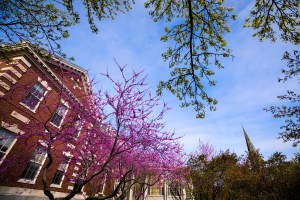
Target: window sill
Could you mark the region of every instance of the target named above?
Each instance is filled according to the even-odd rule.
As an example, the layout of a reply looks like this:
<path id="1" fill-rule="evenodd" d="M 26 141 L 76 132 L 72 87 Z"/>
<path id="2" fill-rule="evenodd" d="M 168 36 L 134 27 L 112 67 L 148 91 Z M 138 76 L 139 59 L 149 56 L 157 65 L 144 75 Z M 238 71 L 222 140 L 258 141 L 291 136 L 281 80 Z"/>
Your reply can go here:
<path id="1" fill-rule="evenodd" d="M 74 187 L 72 186 L 68 186 L 67 190 L 68 189 L 69 190 L 73 190 Z"/>
<path id="2" fill-rule="evenodd" d="M 39 105 L 37 105 L 35 109 L 32 109 L 25 104 L 21 102 L 19 104 L 21 105 L 30 111 L 35 114 L 37 109 Z"/>
<path id="3" fill-rule="evenodd" d="M 50 123 L 51 125 L 58 129 L 62 128 L 61 127 L 61 125 L 58 126 L 51 122 Z"/>
<path id="4" fill-rule="evenodd" d="M 51 184 L 50 187 L 55 188 L 62 188 L 60 183 L 60 185 L 55 184 Z"/>
<path id="5" fill-rule="evenodd" d="M 36 180 L 20 179 L 16 182 L 22 183 L 31 184 L 35 184 L 35 182 Z"/>
<path id="6" fill-rule="evenodd" d="M 104 193 L 103 192 L 100 192 L 94 196 L 103 197 L 104 195 Z"/>

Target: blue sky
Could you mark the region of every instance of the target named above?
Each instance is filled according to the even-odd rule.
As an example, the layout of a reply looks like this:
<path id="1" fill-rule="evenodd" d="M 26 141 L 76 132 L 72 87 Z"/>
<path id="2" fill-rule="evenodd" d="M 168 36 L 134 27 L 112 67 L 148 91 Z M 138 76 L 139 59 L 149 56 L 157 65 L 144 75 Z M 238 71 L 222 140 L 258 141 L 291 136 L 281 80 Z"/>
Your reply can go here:
<path id="1" fill-rule="evenodd" d="M 299 91 L 299 86 L 296 81 L 289 81 L 284 84 L 278 83 L 277 79 L 281 74 L 281 69 L 287 64 L 281 58 L 285 50 L 297 49 L 291 45 L 283 43 L 279 40 L 275 43 L 265 42 L 259 42 L 257 38 L 251 37 L 253 31 L 242 27 L 244 18 L 248 15 L 251 5 L 246 1 L 229 1 L 229 5 L 236 7 L 235 11 L 238 15 L 238 19 L 230 24 L 232 32 L 226 36 L 229 45 L 235 58 L 234 60 L 228 59 L 222 62 L 226 69 L 217 70 L 214 78 L 217 82 L 217 86 L 208 90 L 211 95 L 218 99 L 219 103 L 215 112 L 208 111 L 205 119 L 196 119 L 192 108 L 179 108 L 179 101 L 168 92 L 164 92 L 163 98 L 173 109 L 166 114 L 165 120 L 167 130 L 175 130 L 177 136 L 183 136 L 180 140 L 184 144 L 184 148 L 187 153 L 195 151 L 200 140 L 205 143 L 209 143 L 217 150 L 224 150 L 229 149 L 240 155 L 245 153 L 246 147 L 241 125 L 242 123 L 255 146 L 266 158 L 276 151 L 280 151 L 292 158 L 294 152 L 299 152 L 299 148 L 292 147 L 291 143 L 283 143 L 282 139 L 277 139 L 280 125 L 284 122 L 282 120 L 274 119 L 270 113 L 266 113 L 263 109 L 272 105 L 278 105 L 282 103 L 275 97 L 282 94 L 288 89 Z M 112 73 L 117 69 L 114 59 L 121 65 L 126 65 L 136 70 L 144 69 L 148 76 L 148 81 L 154 92 L 159 80 L 166 80 L 169 75 L 168 65 L 162 59 L 161 54 L 166 50 L 167 44 L 160 41 L 164 26 L 163 22 L 154 23 L 140 0 L 129 13 L 118 15 L 115 20 L 106 20 L 98 24 L 100 28 L 99 34 L 92 34 L 85 19 L 78 25 L 70 29 L 70 37 L 62 42 L 62 47 L 68 55 L 76 58 L 75 63 L 89 71 L 90 76 L 94 77 L 104 89 L 109 87 L 99 74 L 107 69 Z"/>

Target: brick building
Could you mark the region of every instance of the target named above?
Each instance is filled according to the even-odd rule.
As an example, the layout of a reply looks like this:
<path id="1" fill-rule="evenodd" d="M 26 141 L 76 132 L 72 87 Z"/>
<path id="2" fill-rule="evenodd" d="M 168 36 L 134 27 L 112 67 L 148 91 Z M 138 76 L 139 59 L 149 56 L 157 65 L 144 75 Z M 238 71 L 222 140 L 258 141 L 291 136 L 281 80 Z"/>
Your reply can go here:
<path id="1" fill-rule="evenodd" d="M 44 126 L 52 130 L 60 131 L 62 126 L 66 123 L 66 116 L 72 115 L 74 107 L 70 107 L 70 101 L 76 102 L 82 109 L 87 108 L 90 103 L 86 95 L 90 93 L 89 80 L 87 71 L 65 60 L 58 57 L 49 57 L 46 52 L 31 45 L 25 42 L 21 42 L 14 45 L 2 45 L 0 48 L 1 57 L 0 58 L 0 199 L 15 199 L 17 195 L 19 199 L 31 199 L 45 197 L 43 193 L 42 175 L 41 170 L 43 166 L 48 160 L 44 146 L 48 145 L 38 136 L 31 135 L 31 133 Z M 75 176 L 77 171 L 80 167 L 80 163 L 72 162 L 70 153 L 66 151 L 61 151 L 58 146 L 55 154 L 66 159 L 54 159 L 52 166 L 49 169 L 47 177 L 51 183 L 50 190 L 55 192 L 56 197 L 61 196 L 74 188 L 74 182 L 71 178 L 66 178 L 66 174 L 70 177 Z M 80 129 L 79 125 L 74 124 L 74 138 L 84 137 L 84 133 Z M 73 148 L 72 140 L 64 144 Z M 75 196 L 79 199 L 83 197 L 84 193 Z"/>
<path id="2" fill-rule="evenodd" d="M 88 131 L 83 128 L 80 117 L 87 109 L 93 113 L 93 103 L 90 97 L 91 89 L 87 71 L 61 58 L 53 56 L 49 57 L 46 51 L 23 42 L 12 45 L 1 45 L 0 50 L 0 165 L 0 200 L 17 199 L 48 199 L 44 196 L 42 179 L 43 171 L 49 161 L 46 150 L 49 145 L 48 137 L 61 137 L 65 135 L 69 136 L 62 139 L 60 143 L 50 143 L 53 153 L 53 163 L 46 174 L 50 189 L 56 197 L 63 197 L 77 186 L 74 180 L 78 175 L 81 168 L 81 163 L 72 159 L 72 149 L 78 147 L 79 151 L 82 146 L 78 146 L 81 137 L 85 137 Z M 185 191 L 170 187 L 165 183 L 158 186 L 152 186 L 145 190 L 143 200 L 172 200 L 174 195 L 185 199 Z M 105 174 L 85 186 L 80 194 L 75 195 L 75 199 L 84 199 L 87 193 L 97 196 L 103 195 L 105 191 L 112 191 L 116 183 Z M 140 192 L 133 186 L 127 196 L 128 200 L 136 199 L 136 194 Z M 85 121 L 85 123 L 93 124 Z"/>

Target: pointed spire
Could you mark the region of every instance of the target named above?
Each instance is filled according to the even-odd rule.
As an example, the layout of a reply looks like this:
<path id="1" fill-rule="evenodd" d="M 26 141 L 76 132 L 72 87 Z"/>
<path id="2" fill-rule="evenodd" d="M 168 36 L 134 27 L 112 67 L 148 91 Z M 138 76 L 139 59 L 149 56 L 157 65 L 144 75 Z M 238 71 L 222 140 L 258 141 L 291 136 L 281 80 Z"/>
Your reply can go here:
<path id="1" fill-rule="evenodd" d="M 244 134 L 245 139 L 246 141 L 248 152 L 256 152 L 256 150 L 253 144 L 247 134 L 243 126 L 242 126 Z"/>
<path id="2" fill-rule="evenodd" d="M 262 157 L 259 153 L 259 152 L 254 146 L 247 134 L 243 126 L 242 126 L 244 134 L 245 139 L 246 141 L 248 152 L 248 158 L 250 162 L 251 166 L 251 170 L 252 169 L 256 171 L 260 170 L 264 165 L 264 161 Z"/>

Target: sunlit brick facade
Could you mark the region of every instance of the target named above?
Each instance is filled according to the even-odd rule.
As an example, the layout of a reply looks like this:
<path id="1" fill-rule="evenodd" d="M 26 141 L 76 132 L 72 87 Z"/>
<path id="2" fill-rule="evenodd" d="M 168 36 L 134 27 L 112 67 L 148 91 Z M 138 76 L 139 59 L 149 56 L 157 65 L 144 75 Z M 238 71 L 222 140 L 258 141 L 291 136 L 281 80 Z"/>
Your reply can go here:
<path id="1" fill-rule="evenodd" d="M 1 51 L 0 66 L 0 199 L 9 199 L 13 195 L 21 197 L 28 196 L 32 199 L 42 197 L 44 197 L 41 177 L 42 175 L 41 170 L 47 159 L 46 153 L 41 147 L 44 143 L 37 138 L 24 139 L 22 136 L 26 136 L 28 127 L 34 126 L 35 117 L 43 117 L 51 119 L 49 122 L 54 127 L 59 128 L 64 122 L 64 117 L 73 111 L 68 108 L 68 104 L 59 94 L 62 90 L 66 94 L 84 105 L 86 103 L 84 97 L 89 92 L 89 81 L 87 71 L 60 58 L 43 56 L 41 52 L 28 43 L 23 42 L 10 46 L 2 45 L 0 49 Z M 51 191 L 55 191 L 57 196 L 63 195 L 74 187 L 74 183 L 65 178 L 64 174 L 68 173 L 70 177 L 80 168 L 79 163 L 74 163 L 70 161 L 71 155 L 66 152 L 61 152 L 57 149 L 58 154 L 62 154 L 66 157 L 65 161 L 55 160 L 48 173 L 48 178 L 51 182 Z M 54 101 L 53 106 L 46 107 L 51 110 L 52 116 L 45 112 L 45 115 L 40 108 L 45 104 L 44 98 L 47 98 L 47 103 L 51 103 L 51 99 Z M 77 137 L 82 137 L 85 135 L 79 131 Z M 77 198 L 83 198 L 83 194 L 77 195 Z"/>

